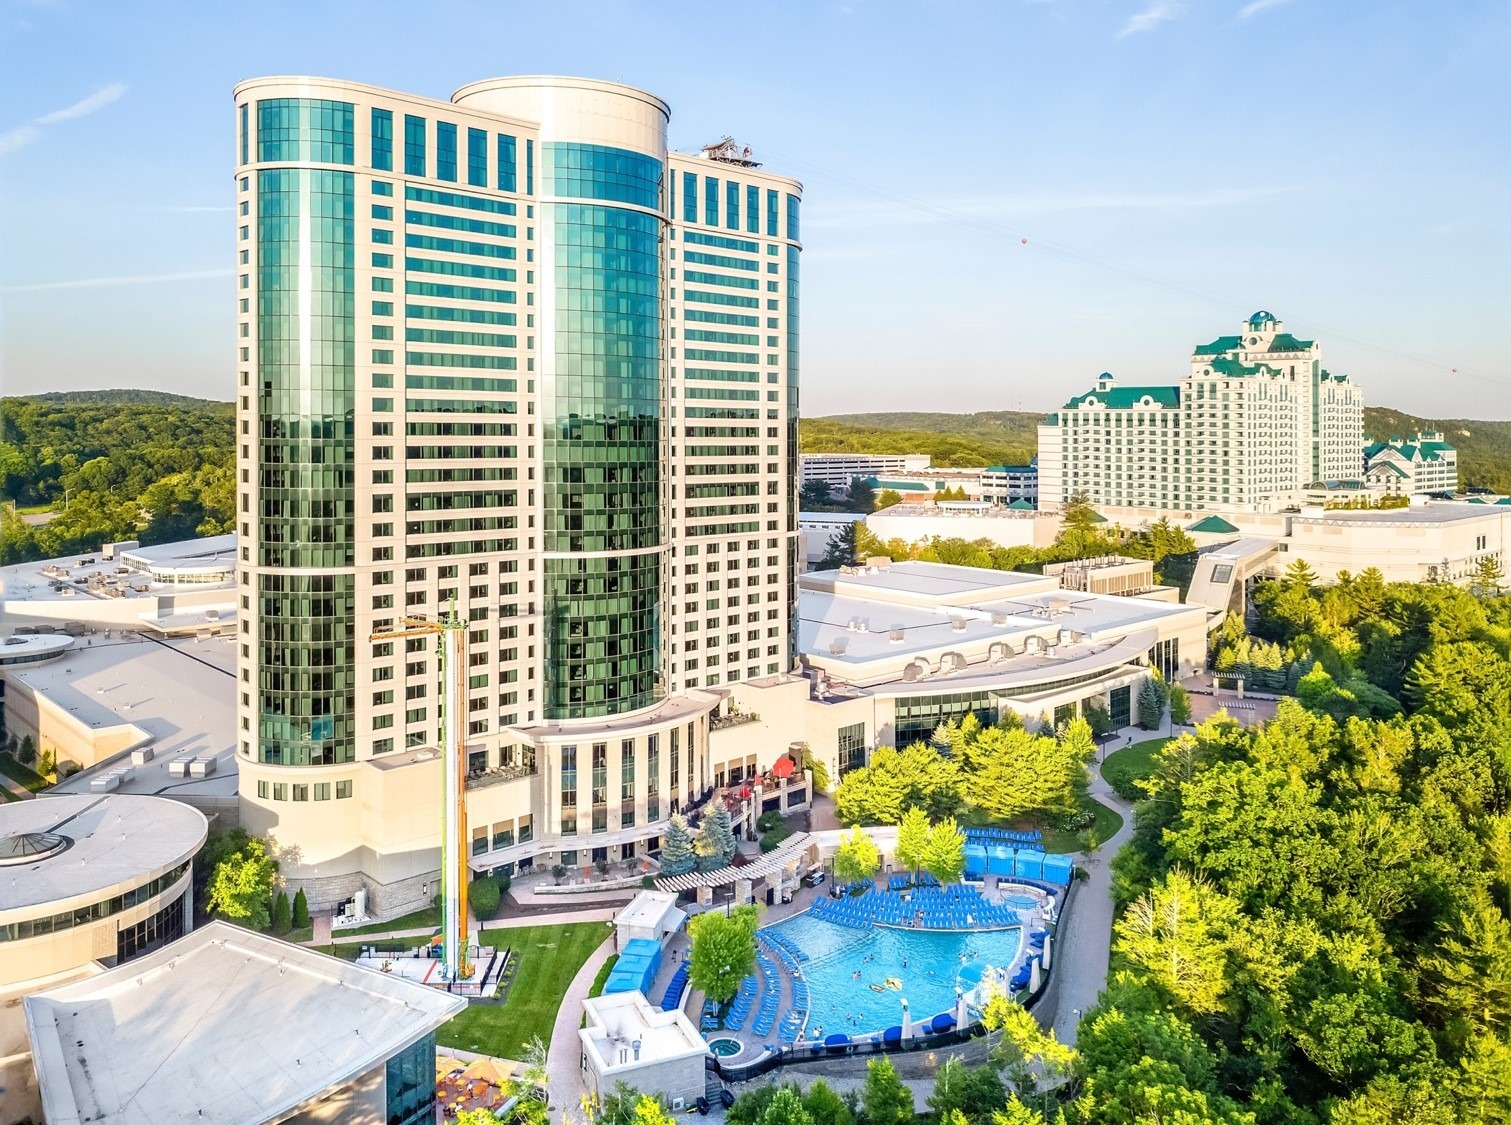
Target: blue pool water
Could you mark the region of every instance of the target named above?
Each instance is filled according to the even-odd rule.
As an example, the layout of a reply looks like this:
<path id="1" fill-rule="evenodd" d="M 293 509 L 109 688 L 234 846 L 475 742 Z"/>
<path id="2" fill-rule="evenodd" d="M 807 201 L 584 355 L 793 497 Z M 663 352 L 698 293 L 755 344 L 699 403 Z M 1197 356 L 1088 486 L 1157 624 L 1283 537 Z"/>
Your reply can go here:
<path id="1" fill-rule="evenodd" d="M 801 914 L 768 928 L 790 938 L 811 958 L 800 965 L 809 985 L 811 1004 L 806 1036 L 810 1040 L 836 1033 L 855 1035 L 885 1030 L 902 1022 L 901 998 L 907 998 L 915 1027 L 938 1013 L 954 1011 L 959 970 L 971 961 L 1005 969 L 1012 963 L 1021 943 L 1021 929 L 968 932 L 941 932 L 874 927 L 864 930 L 835 925 Z M 904 986 L 899 990 L 873 991 L 871 984 L 883 984 L 887 978 L 898 978 Z M 860 980 L 853 979 L 855 970 L 862 972 Z"/>

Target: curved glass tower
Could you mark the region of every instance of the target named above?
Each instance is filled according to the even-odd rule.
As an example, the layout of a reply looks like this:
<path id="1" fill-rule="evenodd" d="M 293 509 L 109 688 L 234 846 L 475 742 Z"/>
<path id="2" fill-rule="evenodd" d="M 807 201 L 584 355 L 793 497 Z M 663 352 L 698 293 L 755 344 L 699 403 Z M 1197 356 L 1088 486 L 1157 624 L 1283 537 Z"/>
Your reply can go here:
<path id="1" fill-rule="evenodd" d="M 712 759 L 711 720 L 727 684 L 779 677 L 793 668 L 796 544 L 798 183 L 765 171 L 729 139 L 694 155 L 667 151 L 667 104 L 628 85 L 571 77 L 511 77 L 468 84 L 445 101 L 340 80 L 297 76 L 250 79 L 235 88 L 239 571 L 238 766 L 242 824 L 287 848 L 280 871 L 319 908 L 364 898 L 369 913 L 401 912 L 430 902 L 439 871 L 440 727 L 464 737 L 469 864 L 477 871 L 631 859 L 654 849 L 671 815 L 706 801 L 715 781 L 756 769 L 744 749 Z M 398 635 L 407 616 L 432 619 L 453 606 L 465 624 L 466 681 L 445 715 L 438 657 L 430 638 Z"/>

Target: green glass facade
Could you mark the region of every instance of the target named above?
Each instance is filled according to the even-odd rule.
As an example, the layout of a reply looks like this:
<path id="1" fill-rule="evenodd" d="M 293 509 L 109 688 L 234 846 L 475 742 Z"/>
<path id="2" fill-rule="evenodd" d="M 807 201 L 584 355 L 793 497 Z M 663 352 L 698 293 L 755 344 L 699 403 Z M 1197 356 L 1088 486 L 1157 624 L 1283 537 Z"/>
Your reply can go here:
<path id="1" fill-rule="evenodd" d="M 258 693 L 258 760 L 287 765 L 322 765 L 353 761 L 354 492 L 354 213 L 352 173 L 326 169 L 278 168 L 257 173 L 257 465 L 259 492 L 257 535 Z M 282 101 L 276 139 L 259 136 L 257 150 L 266 159 L 313 159 L 344 155 L 349 164 L 351 105 L 341 112 L 324 103 L 290 109 Z M 346 143 L 310 135 L 344 120 Z M 259 128 L 271 117 L 259 102 Z"/>
<path id="2" fill-rule="evenodd" d="M 662 304 L 660 275 L 663 165 L 657 158 L 601 146 L 549 143 L 542 146 L 543 194 L 561 201 L 542 205 L 554 251 L 553 304 L 554 348 L 546 355 L 538 392 L 543 436 L 541 447 L 546 719 L 606 716 L 639 709 L 656 701 L 661 685 L 662 452 L 660 431 Z M 631 204 L 651 209 L 649 213 L 613 204 Z"/>

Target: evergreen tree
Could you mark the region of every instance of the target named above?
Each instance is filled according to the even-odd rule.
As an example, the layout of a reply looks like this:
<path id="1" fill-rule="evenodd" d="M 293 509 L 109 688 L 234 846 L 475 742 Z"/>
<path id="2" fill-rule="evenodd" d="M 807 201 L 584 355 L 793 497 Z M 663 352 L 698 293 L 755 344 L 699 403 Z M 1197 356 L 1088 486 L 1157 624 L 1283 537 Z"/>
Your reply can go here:
<path id="1" fill-rule="evenodd" d="M 1478 560 L 1472 587 L 1477 596 L 1484 597 L 1493 597 L 1499 593 L 1504 573 L 1498 557 L 1493 554 L 1486 554 Z"/>
<path id="2" fill-rule="evenodd" d="M 1192 709 L 1190 695 L 1186 688 L 1178 683 L 1171 685 L 1169 695 L 1169 709 L 1172 725 L 1190 725 L 1192 720 Z"/>
<path id="3" fill-rule="evenodd" d="M 692 871 L 698 862 L 693 847 L 693 842 L 685 820 L 680 814 L 674 813 L 671 817 L 665 834 L 662 840 L 660 867 L 661 873 L 665 875 L 683 874 Z"/>
<path id="4" fill-rule="evenodd" d="M 733 834 L 731 820 L 727 809 L 721 801 L 717 801 L 702 824 L 695 845 L 698 867 L 703 870 L 711 870 L 728 866 L 737 849 L 737 842 Z"/>
<path id="5" fill-rule="evenodd" d="M 1164 707 L 1163 693 L 1152 676 L 1143 681 L 1137 697 L 1138 725 L 1145 730 L 1154 730 L 1160 728 Z"/>
<path id="6" fill-rule="evenodd" d="M 279 891 L 274 902 L 271 927 L 274 933 L 281 936 L 288 933 L 292 927 L 292 919 L 290 901 L 286 891 Z"/>
<path id="7" fill-rule="evenodd" d="M 838 531 L 832 534 L 827 543 L 822 558 L 812 566 L 816 570 L 830 570 L 857 565 L 858 557 L 857 541 L 859 521 L 855 521 L 845 525 Z"/>
<path id="8" fill-rule="evenodd" d="M 295 929 L 302 929 L 311 926 L 311 920 L 308 908 L 307 899 L 304 889 L 301 887 L 296 893 L 292 905 L 292 924 Z"/>

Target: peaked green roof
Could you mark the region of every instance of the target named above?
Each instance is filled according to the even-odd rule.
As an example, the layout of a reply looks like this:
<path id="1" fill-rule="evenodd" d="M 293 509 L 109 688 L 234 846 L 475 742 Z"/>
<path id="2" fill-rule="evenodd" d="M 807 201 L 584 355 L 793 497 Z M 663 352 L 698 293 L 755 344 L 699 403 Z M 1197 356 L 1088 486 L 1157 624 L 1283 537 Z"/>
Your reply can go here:
<path id="1" fill-rule="evenodd" d="M 1270 346 L 1269 351 L 1301 351 L 1308 350 L 1314 345 L 1314 341 L 1301 340 L 1286 332 L 1276 334 Z"/>
<path id="2" fill-rule="evenodd" d="M 1467 503 L 1476 504 L 1486 504 L 1487 502 L 1483 498 L 1476 496 L 1468 498 Z"/>
<path id="3" fill-rule="evenodd" d="M 1368 470 L 1371 472 L 1377 472 L 1383 469 L 1388 470 L 1403 478 L 1407 475 L 1404 470 L 1397 465 L 1391 462 L 1383 462 L 1373 466 Z"/>
<path id="4" fill-rule="evenodd" d="M 1034 505 L 1024 499 L 1020 498 L 1008 503 L 1007 508 L 1013 510 L 1034 510 Z"/>
<path id="5" fill-rule="evenodd" d="M 1108 522 L 1106 517 L 1098 513 L 1093 511 L 1091 515 L 1091 522 L 1096 523 L 1104 523 Z"/>
<path id="6" fill-rule="evenodd" d="M 1242 338 L 1238 336 L 1222 336 L 1207 344 L 1197 346 L 1192 354 L 1199 355 L 1219 355 L 1240 348 L 1242 344 Z"/>
<path id="7" fill-rule="evenodd" d="M 1104 390 L 1093 390 L 1071 399 L 1067 404 L 1067 409 L 1079 407 L 1093 397 L 1101 404 L 1111 409 L 1129 409 L 1140 404 L 1146 395 L 1157 405 L 1163 407 L 1177 407 L 1180 402 L 1180 388 L 1175 386 L 1146 386 L 1142 387 L 1114 387 Z"/>
<path id="8" fill-rule="evenodd" d="M 1219 357 L 1208 361 L 1214 374 L 1232 377 L 1239 377 L 1254 376 L 1267 369 L 1264 365 L 1249 366 L 1232 359 Z"/>
<path id="9" fill-rule="evenodd" d="M 1201 533 L 1226 534 L 1238 532 L 1238 528 L 1219 516 L 1211 515 L 1190 526 L 1189 531 Z"/>
<path id="10" fill-rule="evenodd" d="M 1503 497 L 1495 501 L 1496 505 L 1511 505 L 1511 496 Z"/>

